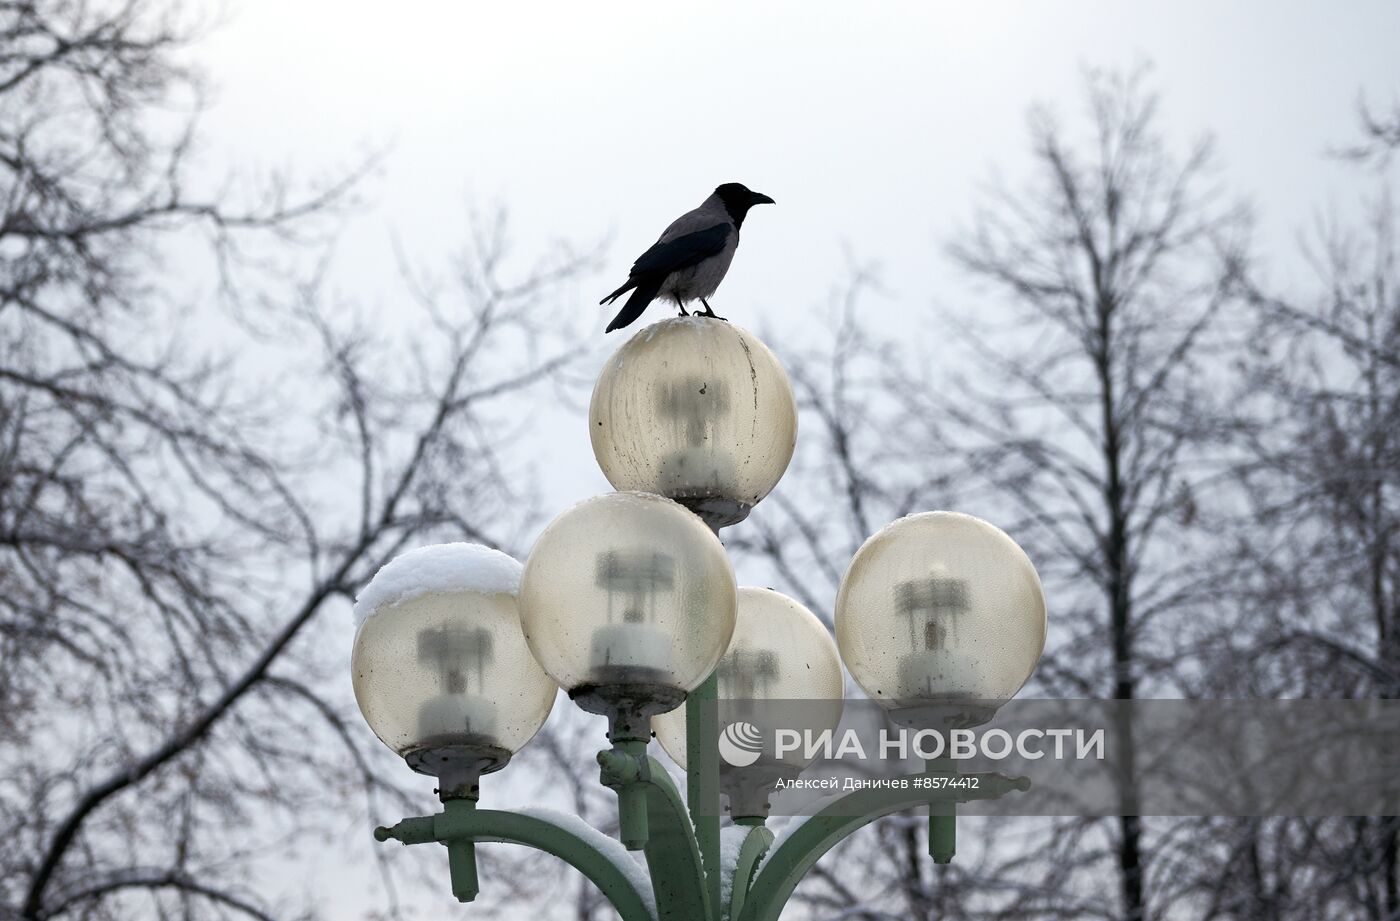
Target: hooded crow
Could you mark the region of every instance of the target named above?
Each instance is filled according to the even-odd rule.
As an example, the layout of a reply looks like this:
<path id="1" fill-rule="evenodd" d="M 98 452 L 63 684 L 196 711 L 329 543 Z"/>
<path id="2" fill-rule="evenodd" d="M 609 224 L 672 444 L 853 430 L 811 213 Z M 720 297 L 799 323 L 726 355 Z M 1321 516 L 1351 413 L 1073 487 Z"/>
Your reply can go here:
<path id="1" fill-rule="evenodd" d="M 668 227 L 655 244 L 635 261 L 626 283 L 603 299 L 599 304 L 610 304 L 629 290 L 633 292 L 608 326 L 606 332 L 626 327 L 637 319 L 651 302 L 658 297 L 674 300 L 682 315 L 687 315 L 684 304 L 698 299 L 704 306 L 703 316 L 716 317 L 706 299 L 712 296 L 727 272 L 738 244 L 740 228 L 750 208 L 758 204 L 774 204 L 772 197 L 751 191 L 740 183 L 727 183 L 720 186 L 697 208 L 681 216 Z"/>

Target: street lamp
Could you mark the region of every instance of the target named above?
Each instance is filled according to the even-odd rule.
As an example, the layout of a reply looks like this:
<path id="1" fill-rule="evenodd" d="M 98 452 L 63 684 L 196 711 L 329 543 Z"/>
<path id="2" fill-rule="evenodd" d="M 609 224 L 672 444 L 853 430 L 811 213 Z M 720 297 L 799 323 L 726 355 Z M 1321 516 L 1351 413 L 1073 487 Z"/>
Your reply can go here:
<path id="1" fill-rule="evenodd" d="M 608 360 L 593 390 L 588 424 L 595 457 L 608 480 L 618 490 L 638 490 L 666 496 L 686 506 L 716 529 L 738 523 L 774 488 L 788 466 L 795 448 L 797 413 L 788 377 L 772 352 L 759 340 L 738 326 L 695 316 L 672 318 L 642 329 Z"/>
<path id="2" fill-rule="evenodd" d="M 672 710 L 714 670 L 734 631 L 736 594 L 733 571 L 719 539 L 697 517 L 666 497 L 638 492 L 619 492 L 587 500 L 560 515 L 543 532 L 529 557 L 522 580 L 521 613 L 526 640 L 539 662 L 581 708 L 610 717 L 610 740 L 646 742 L 650 736 L 650 716 Z"/>
<path id="3" fill-rule="evenodd" d="M 418 772 L 438 777 L 445 795 L 467 794 L 482 773 L 498 770 L 541 728 L 553 705 L 557 688 L 526 647 L 516 603 L 521 564 L 499 551 L 461 542 L 421 548 L 401 555 L 382 568 L 360 594 L 355 607 L 357 627 L 352 654 L 353 689 L 362 713 L 377 736 Z"/>
<path id="4" fill-rule="evenodd" d="M 810 700 L 819 730 L 839 722 L 842 697 L 841 656 L 862 688 L 904 725 L 965 726 L 984 721 L 1027 680 L 1044 646 L 1045 607 L 1038 577 L 1022 550 L 1001 530 L 970 516 L 939 512 L 900 518 L 861 546 L 842 582 L 836 606 L 836 644 L 813 613 L 769 589 L 738 588 L 717 533 L 743 520 L 780 479 L 794 452 L 797 416 L 788 378 L 772 353 L 752 333 L 717 319 L 686 317 L 663 321 L 637 333 L 609 359 L 594 389 L 588 422 L 596 458 L 617 492 L 585 501 L 562 513 L 543 531 L 523 569 L 497 552 L 451 544 L 406 554 L 382 569 L 359 599 L 354 661 L 356 696 L 370 725 L 414 770 L 437 775 L 444 811 L 375 830 L 377 839 L 447 845 L 453 893 L 466 902 L 478 893 L 473 845 L 486 840 L 529 845 L 562 858 L 598 885 L 625 921 L 775 921 L 801 876 L 834 844 L 880 815 L 926 805 L 930 810 L 930 853 L 942 863 L 952 858 L 955 803 L 1027 788 L 1024 780 L 983 773 L 976 785 L 896 785 L 850 793 L 797 825 L 779 844 L 765 825 L 770 789 L 807 767 L 799 755 L 754 754 L 746 771 L 720 773 L 717 701 Z M 577 821 L 477 808 L 479 774 L 501 768 L 547 717 L 556 681 L 582 709 L 608 716 L 610 746 L 597 754 L 601 782 L 618 794 L 620 843 Z M 646 749 L 653 727 L 663 747 L 686 772 L 685 799 Z M 727 799 L 739 847 L 721 849 L 721 804 Z M 929 763 L 926 773 L 952 773 L 950 763 Z M 645 852 L 645 871 L 623 848 Z"/>
<path id="5" fill-rule="evenodd" d="M 756 738 L 771 739 L 773 726 L 763 725 L 773 714 L 762 702 L 781 702 L 776 712 L 786 717 L 783 728 L 804 730 L 815 734 L 836 729 L 842 715 L 843 681 L 840 656 L 830 633 L 817 617 L 798 602 L 768 588 L 743 587 L 738 590 L 738 615 L 733 637 L 716 670 L 718 700 L 737 702 L 726 714 L 732 721 L 727 734 L 736 724 L 756 733 Z M 796 778 L 812 761 L 803 748 L 779 755 L 765 750 L 750 753 L 751 763 L 737 765 L 733 756 L 721 768 L 721 788 L 728 802 L 729 814 L 739 824 L 761 824 L 768 814 L 767 796 L 780 781 Z M 657 717 L 652 724 L 661 746 L 682 769 L 687 767 L 686 707 Z M 736 743 L 722 735 L 718 743 L 721 747 Z"/>
<path id="6" fill-rule="evenodd" d="M 868 539 L 857 551 L 842 582 L 836 602 L 836 633 L 843 660 L 867 695 L 889 711 L 895 722 L 929 728 L 956 728 L 984 723 L 1028 681 L 1043 650 L 1046 631 L 1046 609 L 1039 577 L 1025 552 L 999 528 L 969 515 L 950 512 L 929 512 L 902 517 Z"/>

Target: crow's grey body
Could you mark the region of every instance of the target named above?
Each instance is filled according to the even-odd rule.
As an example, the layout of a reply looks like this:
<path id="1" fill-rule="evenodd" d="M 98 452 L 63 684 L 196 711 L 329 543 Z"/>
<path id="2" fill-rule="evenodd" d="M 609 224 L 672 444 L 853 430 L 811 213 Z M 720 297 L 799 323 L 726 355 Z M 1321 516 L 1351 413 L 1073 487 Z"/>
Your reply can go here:
<path id="1" fill-rule="evenodd" d="M 610 303 L 628 291 L 634 292 L 607 328 L 609 332 L 634 322 L 654 299 L 672 299 L 684 314 L 686 303 L 698 300 L 705 304 L 705 315 L 714 316 L 705 300 L 712 296 L 727 273 L 738 245 L 740 227 L 749 208 L 758 203 L 772 203 L 771 199 L 731 182 L 721 186 L 698 207 L 672 222 L 653 245 L 634 263 L 627 282 L 600 302 Z"/>
<path id="2" fill-rule="evenodd" d="M 658 296 L 674 300 L 678 306 L 712 296 L 725 276 L 736 252 L 740 233 L 716 195 L 711 195 L 701 206 L 685 214 L 670 225 L 656 242 L 662 244 L 708 228 L 723 227 L 725 232 L 720 250 L 692 266 L 668 273 Z"/>

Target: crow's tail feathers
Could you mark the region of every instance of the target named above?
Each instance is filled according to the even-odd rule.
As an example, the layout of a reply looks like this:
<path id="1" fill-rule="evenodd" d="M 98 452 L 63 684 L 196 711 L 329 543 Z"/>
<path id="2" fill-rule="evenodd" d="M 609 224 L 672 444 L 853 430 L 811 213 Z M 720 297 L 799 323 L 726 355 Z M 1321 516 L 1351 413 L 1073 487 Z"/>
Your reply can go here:
<path id="1" fill-rule="evenodd" d="M 653 280 L 645 280 L 639 283 L 622 308 L 606 328 L 606 333 L 628 326 L 637 319 L 659 292 L 664 280 L 664 278 Z M 611 295 L 609 299 L 614 299 L 627 289 L 623 288 Z"/>
<path id="2" fill-rule="evenodd" d="M 630 278 L 626 283 L 602 299 L 598 304 L 603 305 L 611 304 L 624 293 L 636 286 L 636 281 Z"/>

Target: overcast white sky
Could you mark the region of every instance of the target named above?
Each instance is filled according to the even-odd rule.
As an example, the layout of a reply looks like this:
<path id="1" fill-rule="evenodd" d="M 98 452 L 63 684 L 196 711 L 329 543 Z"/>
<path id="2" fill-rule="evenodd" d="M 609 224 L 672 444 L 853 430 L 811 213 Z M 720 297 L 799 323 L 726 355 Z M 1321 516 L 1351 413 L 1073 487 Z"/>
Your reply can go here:
<path id="1" fill-rule="evenodd" d="M 389 244 L 396 233 L 414 255 L 434 264 L 463 239 L 468 204 L 508 206 L 522 254 L 550 239 L 611 240 L 605 274 L 581 291 L 576 309 L 594 312 L 600 340 L 605 313 L 594 305 L 669 221 L 725 180 L 742 181 L 779 201 L 747 222 L 742 249 L 714 304 L 719 312 L 749 327 L 791 331 L 843 276 L 846 250 L 880 264 L 891 297 L 870 302 L 870 324 L 884 330 L 919 322 L 926 307 L 977 308 L 939 248 L 970 215 L 974 193 L 997 166 L 1014 179 L 1024 164 L 1026 106 L 1041 99 L 1077 116 L 1085 66 L 1129 68 L 1150 60 L 1163 100 L 1163 127 L 1183 145 L 1207 130 L 1216 136 L 1226 184 L 1255 202 L 1266 247 L 1289 255 L 1294 233 L 1332 199 L 1351 205 L 1363 191 L 1354 171 L 1325 159 L 1325 148 L 1354 139 L 1357 94 L 1387 103 L 1400 89 L 1400 3 L 1103 2 L 1013 3 L 949 2 L 656 4 L 320 0 L 237 0 L 201 54 L 217 92 L 207 124 L 210 160 L 238 166 L 289 167 L 308 175 L 351 163 L 367 147 L 389 145 L 390 159 L 367 191 L 376 202 L 340 243 L 336 288 L 392 316 L 403 298 Z M 552 435 L 567 459 L 547 493 L 561 505 L 606 487 L 592 465 L 583 426 L 564 423 Z"/>
<path id="2" fill-rule="evenodd" d="M 345 233 L 334 276 L 337 289 L 392 317 L 402 296 L 390 243 L 394 234 L 428 264 L 439 261 L 464 238 L 468 203 L 508 205 L 522 252 L 553 238 L 590 242 L 611 235 L 606 269 L 570 308 L 588 311 L 601 342 L 605 313 L 594 305 L 665 225 L 723 181 L 738 180 L 773 196 L 779 205 L 756 211 L 745 226 L 743 247 L 713 306 L 749 328 L 794 331 L 843 276 L 845 249 L 881 265 L 890 296 L 870 302 L 870 324 L 883 331 L 918 322 L 929 306 L 975 310 L 976 304 L 942 256 L 941 246 L 970 215 L 977 187 L 998 167 L 1015 179 L 1025 165 L 1025 110 L 1034 101 L 1049 101 L 1068 117 L 1080 113 L 1085 66 L 1129 68 L 1149 60 L 1163 98 L 1163 129 L 1182 145 L 1206 131 L 1216 135 L 1225 184 L 1255 203 L 1263 248 L 1273 253 L 1276 274 L 1290 273 L 1293 235 L 1332 201 L 1351 207 L 1368 189 L 1354 171 L 1324 158 L 1326 147 L 1355 140 L 1357 94 L 1388 104 L 1400 90 L 1400 2 L 944 2 L 472 3 L 420 0 L 239 0 L 199 54 L 218 92 L 206 125 L 210 163 L 319 173 L 353 162 L 366 147 L 390 145 L 385 169 L 366 189 L 375 204 Z M 607 487 L 591 462 L 584 420 L 556 410 L 548 437 L 556 463 L 545 497 L 556 509 Z M 332 912 L 353 914 L 354 897 L 347 899 Z"/>

